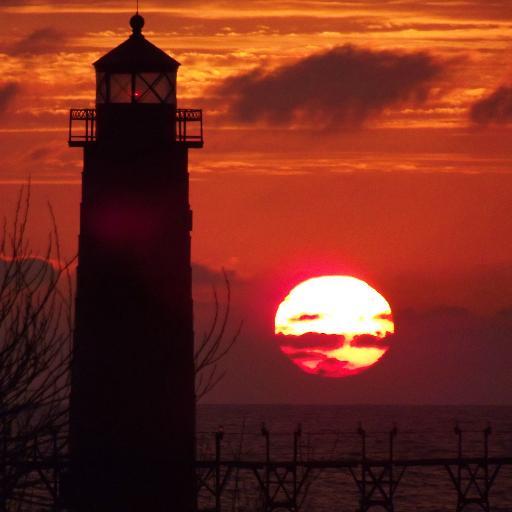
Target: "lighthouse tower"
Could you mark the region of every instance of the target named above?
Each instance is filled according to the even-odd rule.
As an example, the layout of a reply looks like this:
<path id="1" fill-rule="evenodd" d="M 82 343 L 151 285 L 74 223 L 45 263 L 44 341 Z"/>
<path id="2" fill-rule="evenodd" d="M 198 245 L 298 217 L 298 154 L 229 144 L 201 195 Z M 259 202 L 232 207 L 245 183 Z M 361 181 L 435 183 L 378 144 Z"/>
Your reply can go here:
<path id="1" fill-rule="evenodd" d="M 201 110 L 177 109 L 176 80 L 179 63 L 147 40 L 142 33 L 144 19 L 138 13 L 130 19 L 132 34 L 126 41 L 95 62 L 97 84 L 96 109 L 73 109 L 70 114 L 69 145 L 83 148 L 84 155 L 77 283 L 76 316 L 70 416 L 70 467 L 68 492 L 71 510 L 87 512 L 191 511 L 194 507 L 194 449 L 195 415 L 190 243 L 192 221 L 188 193 L 188 149 L 203 147 Z"/>

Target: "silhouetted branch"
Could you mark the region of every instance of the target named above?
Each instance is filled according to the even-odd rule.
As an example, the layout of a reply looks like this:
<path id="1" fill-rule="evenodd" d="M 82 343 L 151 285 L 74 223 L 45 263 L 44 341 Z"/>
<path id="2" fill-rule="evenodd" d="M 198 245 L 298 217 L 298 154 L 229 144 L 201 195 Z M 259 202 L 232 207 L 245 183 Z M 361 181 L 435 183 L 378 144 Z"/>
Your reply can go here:
<path id="1" fill-rule="evenodd" d="M 4 218 L 0 238 L 0 510 L 27 510 L 32 502 L 40 507 L 49 502 L 48 489 L 49 480 L 42 468 L 46 460 L 62 447 L 56 440 L 64 436 L 67 422 L 73 307 L 70 267 L 74 261 L 63 262 L 54 213 L 49 205 L 52 224 L 44 254 L 38 255 L 33 252 L 27 239 L 31 195 L 29 186 L 20 190 L 11 227 Z"/>
<path id="2" fill-rule="evenodd" d="M 242 321 L 232 335 L 228 335 L 227 331 L 230 318 L 231 308 L 231 285 L 228 277 L 224 269 L 222 269 L 223 277 L 226 293 L 226 303 L 223 309 L 221 306 L 215 285 L 212 289 L 212 293 L 214 302 L 214 309 L 213 318 L 209 330 L 204 335 L 195 352 L 196 392 L 196 398 L 198 401 L 214 388 L 223 378 L 227 372 L 220 370 L 219 363 L 225 358 L 236 342 L 240 334 L 242 326 Z"/>

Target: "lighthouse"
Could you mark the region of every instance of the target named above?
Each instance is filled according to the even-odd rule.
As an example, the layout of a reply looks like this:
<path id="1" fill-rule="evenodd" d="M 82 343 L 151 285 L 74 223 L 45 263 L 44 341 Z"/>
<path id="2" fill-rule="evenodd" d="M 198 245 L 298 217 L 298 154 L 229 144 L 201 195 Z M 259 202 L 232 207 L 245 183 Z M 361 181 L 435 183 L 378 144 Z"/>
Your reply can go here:
<path id="1" fill-rule="evenodd" d="M 69 128 L 69 146 L 83 148 L 83 164 L 74 346 L 71 381 L 70 420 L 70 468 L 67 495 L 71 510 L 81 512 L 190 511 L 194 509 L 195 409 L 194 380 L 193 318 L 191 284 L 191 243 L 192 215 L 189 204 L 188 150 L 203 146 L 202 115 L 201 110 L 177 109 L 176 82 L 179 63 L 143 36 L 144 18 L 138 13 L 130 19 L 132 33 L 128 39 L 94 63 L 96 75 L 96 109 L 71 109 Z"/>

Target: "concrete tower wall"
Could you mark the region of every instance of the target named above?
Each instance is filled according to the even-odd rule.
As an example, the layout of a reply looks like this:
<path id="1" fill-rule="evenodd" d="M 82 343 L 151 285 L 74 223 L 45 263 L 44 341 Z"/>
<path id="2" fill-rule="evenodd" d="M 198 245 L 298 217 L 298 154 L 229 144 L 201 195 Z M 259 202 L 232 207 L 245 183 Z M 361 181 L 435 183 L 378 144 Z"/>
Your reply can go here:
<path id="1" fill-rule="evenodd" d="M 134 141 L 110 140 L 85 147 L 80 232 L 75 345 L 72 382 L 71 443 L 74 481 L 78 483 L 78 511 L 192 511 L 194 498 L 193 475 L 195 419 L 190 244 L 191 214 L 188 201 L 187 148 L 181 144 L 156 142 L 139 145 Z"/>

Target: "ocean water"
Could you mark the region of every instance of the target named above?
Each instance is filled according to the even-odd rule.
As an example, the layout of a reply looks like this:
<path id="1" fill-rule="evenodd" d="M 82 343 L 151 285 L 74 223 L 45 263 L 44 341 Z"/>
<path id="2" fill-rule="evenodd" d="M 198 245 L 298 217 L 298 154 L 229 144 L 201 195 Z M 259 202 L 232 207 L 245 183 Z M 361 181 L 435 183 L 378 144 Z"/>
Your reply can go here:
<path id="1" fill-rule="evenodd" d="M 266 443 L 261 431 L 262 423 L 269 432 L 269 450 L 271 461 L 293 460 L 294 434 L 300 424 L 301 433 L 298 444 L 298 460 L 337 460 L 359 458 L 361 454 L 361 436 L 358 432 L 358 425 L 362 426 L 366 433 L 367 457 L 384 460 L 389 454 L 391 429 L 397 428 L 393 449 L 395 459 L 429 459 L 457 457 L 458 441 L 454 428 L 457 423 L 462 433 L 463 456 L 483 457 L 484 451 L 484 429 L 490 426 L 492 430 L 489 440 L 489 457 L 512 457 L 512 407 L 472 406 L 365 406 L 203 405 L 198 407 L 198 457 L 207 460 L 213 459 L 215 451 L 215 432 L 222 428 L 224 435 L 221 445 L 221 460 L 264 461 L 266 452 Z M 456 511 L 457 493 L 444 466 L 410 467 L 405 472 L 395 494 L 395 512 L 418 511 L 441 512 Z M 353 478 L 347 469 L 315 470 L 309 475 L 300 497 L 301 509 L 309 512 L 356 511 L 358 506 L 358 490 Z M 223 510 L 243 512 L 261 509 L 262 495 L 256 476 L 249 468 L 233 472 L 227 482 L 222 501 Z M 490 495 L 491 511 L 512 511 L 512 466 L 503 466 L 498 473 Z M 200 500 L 202 507 L 209 508 L 213 502 L 207 493 L 203 493 Z M 470 505 L 465 510 L 482 510 L 478 505 Z"/>

